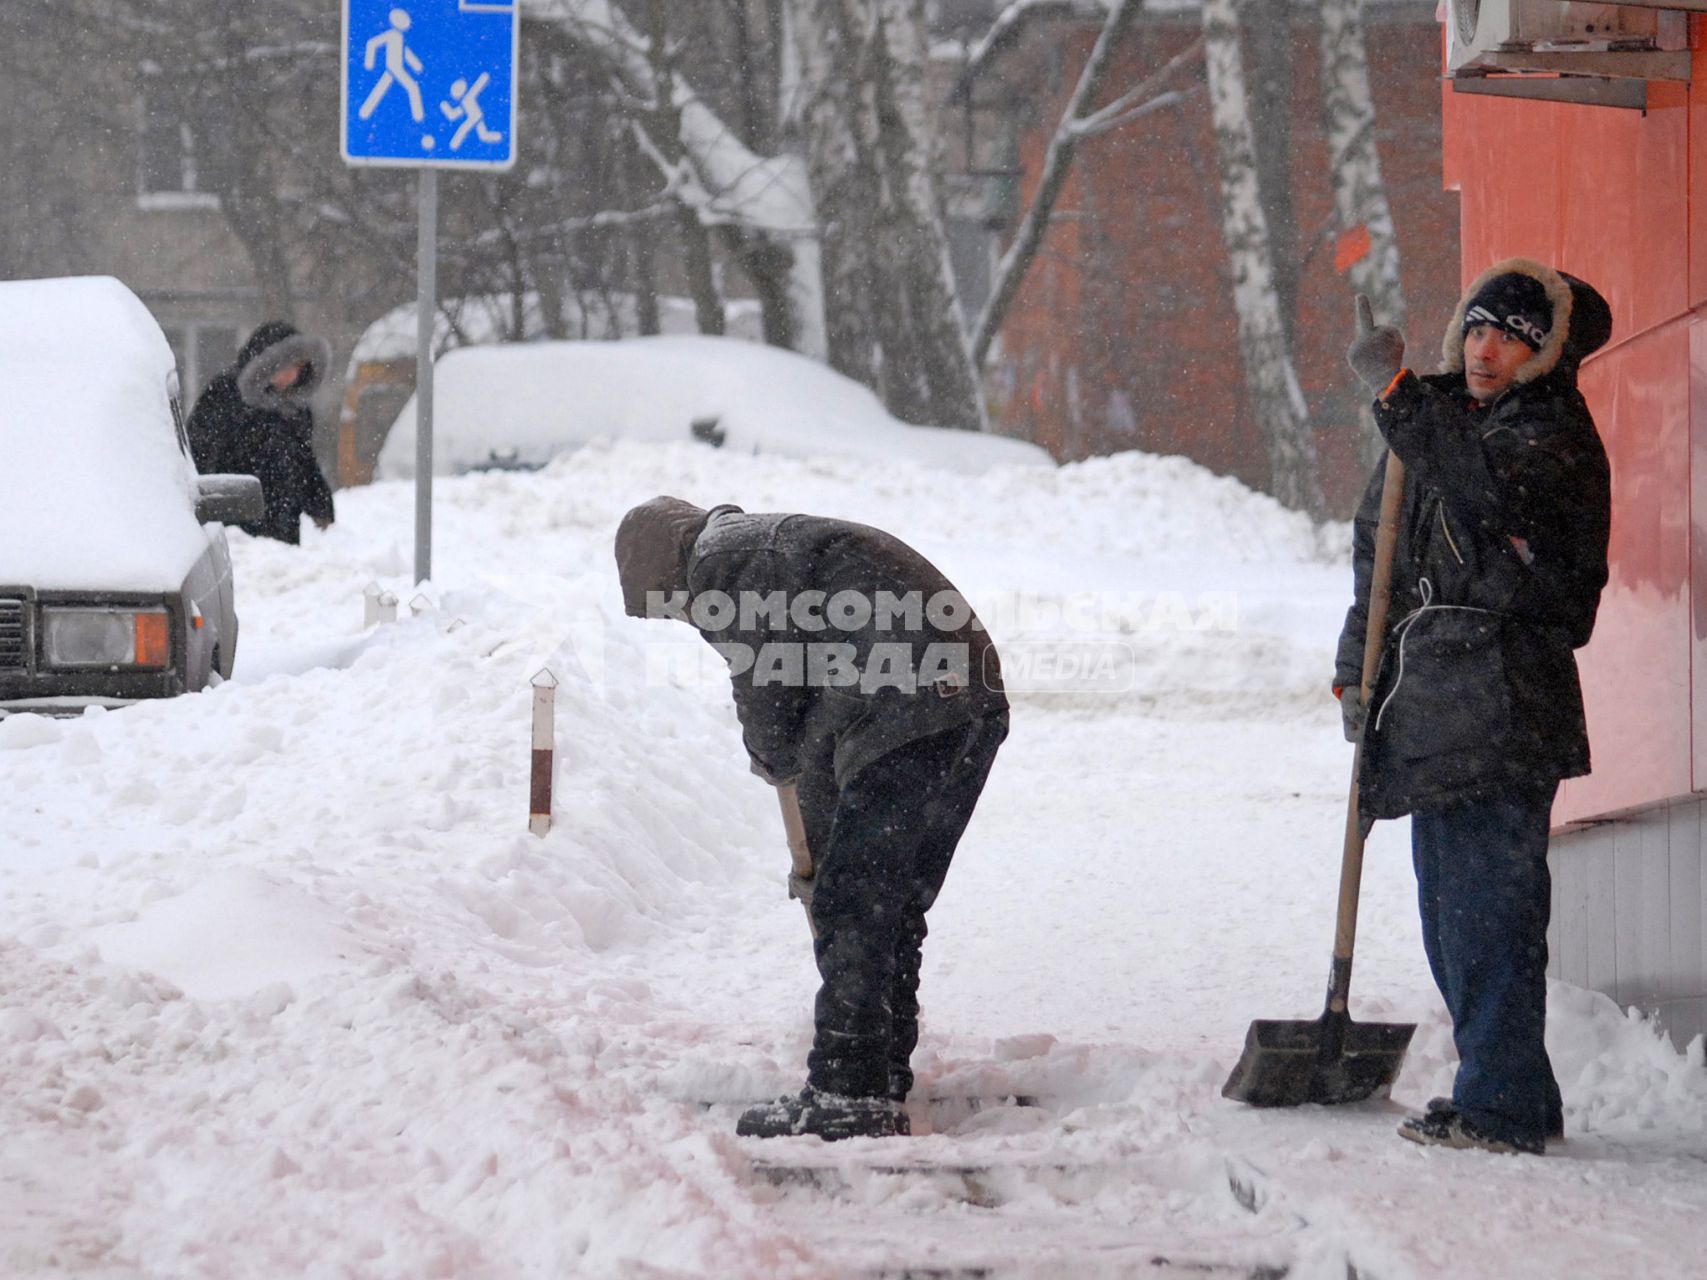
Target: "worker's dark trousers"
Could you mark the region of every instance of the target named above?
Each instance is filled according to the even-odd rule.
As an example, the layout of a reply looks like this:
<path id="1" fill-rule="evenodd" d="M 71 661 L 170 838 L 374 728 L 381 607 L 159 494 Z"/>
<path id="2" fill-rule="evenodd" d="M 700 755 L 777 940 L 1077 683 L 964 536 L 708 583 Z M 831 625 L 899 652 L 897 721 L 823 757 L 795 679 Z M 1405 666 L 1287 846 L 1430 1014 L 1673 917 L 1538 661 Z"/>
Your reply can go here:
<path id="1" fill-rule="evenodd" d="M 907 744 L 877 759 L 837 788 L 828 751 L 809 762 L 798 786 L 802 813 L 816 865 L 812 914 L 818 933 L 815 949 L 821 984 L 815 1006 L 815 1043 L 808 1059 L 808 1084 L 816 1090 L 855 1097 L 904 1097 L 913 1084 L 909 1061 L 918 1036 L 918 986 L 926 913 L 939 892 L 957 844 L 971 816 L 1009 722 L 1006 711 Z"/>
<path id="2" fill-rule="evenodd" d="M 1454 1106 L 1491 1136 L 1538 1145 L 1562 1113 L 1560 1093 L 1544 1043 L 1550 878 L 1546 860 L 1550 814 L 1556 785 L 1499 799 L 1480 799 L 1415 813 L 1412 817 L 1412 838 L 1424 944 L 1432 972 L 1451 1016 L 1460 1063 L 1453 1092 Z"/>

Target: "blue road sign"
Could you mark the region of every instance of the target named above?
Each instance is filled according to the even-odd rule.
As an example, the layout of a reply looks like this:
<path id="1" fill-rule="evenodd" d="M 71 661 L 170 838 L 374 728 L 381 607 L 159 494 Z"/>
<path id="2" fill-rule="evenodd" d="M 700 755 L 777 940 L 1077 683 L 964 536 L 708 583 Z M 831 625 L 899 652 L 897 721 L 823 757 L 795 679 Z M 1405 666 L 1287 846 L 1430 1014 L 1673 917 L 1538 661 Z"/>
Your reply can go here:
<path id="1" fill-rule="evenodd" d="M 343 0 L 344 24 L 341 129 L 341 153 L 349 165 L 503 169 L 514 164 L 516 125 L 515 73 L 519 35 L 518 0 Z"/>

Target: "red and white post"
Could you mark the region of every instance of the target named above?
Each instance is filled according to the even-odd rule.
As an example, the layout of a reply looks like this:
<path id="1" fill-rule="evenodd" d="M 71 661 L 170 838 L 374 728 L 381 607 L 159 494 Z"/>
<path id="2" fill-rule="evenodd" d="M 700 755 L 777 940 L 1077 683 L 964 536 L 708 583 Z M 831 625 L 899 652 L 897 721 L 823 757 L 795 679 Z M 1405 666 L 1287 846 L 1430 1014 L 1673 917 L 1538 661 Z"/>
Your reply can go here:
<path id="1" fill-rule="evenodd" d="M 557 679 L 548 668 L 543 668 L 530 679 L 533 688 L 532 719 L 532 749 L 529 832 L 542 837 L 549 831 L 551 823 L 552 787 L 554 772 L 554 713 Z"/>

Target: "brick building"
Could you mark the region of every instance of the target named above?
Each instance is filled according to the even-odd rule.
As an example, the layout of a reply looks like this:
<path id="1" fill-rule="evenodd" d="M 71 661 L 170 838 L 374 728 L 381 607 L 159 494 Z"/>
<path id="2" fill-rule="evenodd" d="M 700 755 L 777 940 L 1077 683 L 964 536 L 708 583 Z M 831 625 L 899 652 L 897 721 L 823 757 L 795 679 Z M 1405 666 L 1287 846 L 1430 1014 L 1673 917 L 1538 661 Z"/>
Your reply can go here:
<path id="1" fill-rule="evenodd" d="M 1177 102 L 1082 143 L 1043 247 L 1004 326 L 999 351 L 990 362 L 991 401 L 1004 430 L 1038 441 L 1063 461 L 1127 449 L 1184 455 L 1260 489 L 1268 483 L 1266 455 L 1245 399 L 1214 149 L 1200 56 L 1166 86 L 1182 92 Z M 1441 187 L 1440 33 L 1433 0 L 1369 0 L 1364 8 L 1381 159 L 1397 230 L 1413 344 L 1431 351 L 1457 297 L 1458 199 Z M 1291 184 L 1301 255 L 1296 326 L 1298 374 L 1312 414 L 1330 509 L 1348 515 L 1366 477 L 1356 459 L 1357 398 L 1342 359 L 1351 324 L 1351 294 L 1335 267 L 1336 236 L 1317 74 L 1318 21 L 1311 6 L 1292 7 Z M 1101 26 L 1101 7 L 1065 2 L 1035 6 L 1005 41 L 968 69 L 960 108 L 969 118 L 944 132 L 970 137 L 987 185 L 986 222 L 1009 230 L 1031 197 L 1047 146 Z M 1192 45 L 1202 31 L 1198 10 L 1182 5 L 1148 5 L 1129 28 L 1105 83 L 1104 99 L 1116 96 Z"/>

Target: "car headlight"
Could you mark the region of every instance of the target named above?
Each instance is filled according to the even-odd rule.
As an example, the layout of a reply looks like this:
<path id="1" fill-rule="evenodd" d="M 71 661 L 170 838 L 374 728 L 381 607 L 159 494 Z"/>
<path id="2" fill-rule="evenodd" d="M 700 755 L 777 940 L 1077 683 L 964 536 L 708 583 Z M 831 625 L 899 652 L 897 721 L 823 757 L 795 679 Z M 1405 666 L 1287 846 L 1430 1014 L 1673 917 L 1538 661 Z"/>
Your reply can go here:
<path id="1" fill-rule="evenodd" d="M 163 669 L 169 665 L 170 652 L 168 614 L 162 609 L 83 607 L 44 607 L 41 611 L 43 654 L 47 666 L 63 668 L 81 667 Z"/>

